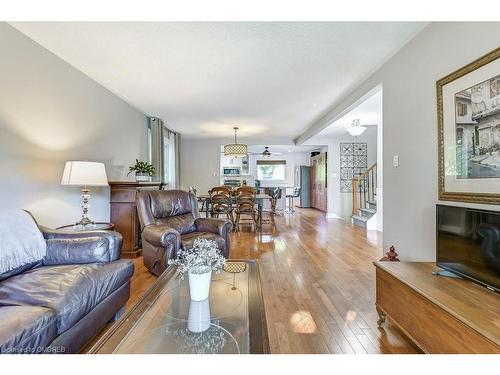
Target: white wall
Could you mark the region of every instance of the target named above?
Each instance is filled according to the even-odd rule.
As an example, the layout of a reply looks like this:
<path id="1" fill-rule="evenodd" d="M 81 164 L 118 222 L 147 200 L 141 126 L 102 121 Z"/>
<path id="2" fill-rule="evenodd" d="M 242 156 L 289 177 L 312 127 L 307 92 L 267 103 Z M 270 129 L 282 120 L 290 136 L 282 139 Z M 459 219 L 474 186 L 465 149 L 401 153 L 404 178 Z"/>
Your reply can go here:
<path id="1" fill-rule="evenodd" d="M 394 244 L 402 260 L 431 261 L 435 260 L 435 205 L 438 201 L 437 118 L 436 94 L 435 84 L 437 80 L 496 48 L 500 45 L 500 23 L 456 23 L 432 23 L 419 34 L 348 96 L 337 104 L 325 118 L 313 126 L 301 139 L 305 138 L 333 122 L 365 94 L 379 85 L 383 85 L 383 127 L 384 167 L 383 173 L 384 197 L 383 207 L 384 213 L 384 252 L 390 245 Z M 459 203 L 459 205 L 498 210 L 498 206 L 478 205 Z M 400 165 L 397 169 L 392 167 L 392 155 L 399 155 Z"/>
<path id="2" fill-rule="evenodd" d="M 360 136 L 355 138 L 348 134 L 332 139 L 328 147 L 328 217 L 338 217 L 346 220 L 350 220 L 352 212 L 352 193 L 340 193 L 340 143 L 350 143 L 354 142 L 367 143 L 367 161 L 368 167 L 377 162 L 377 126 L 366 126 L 367 130 Z"/>
<path id="3" fill-rule="evenodd" d="M 0 187 L 0 208 L 22 208 L 30 210 L 41 224 L 55 227 L 74 222 L 80 218 L 80 195 L 78 187 L 59 186 L 65 160 L 88 160 L 105 162 L 109 179 L 125 179 L 128 167 L 136 158 L 145 159 L 147 155 L 146 116 L 133 108 L 91 79 L 5 23 L 0 23 L 0 173 L 2 180 Z M 92 189 L 91 212 L 93 219 L 100 221 L 109 221 L 109 188 Z"/>
<path id="4" fill-rule="evenodd" d="M 211 188 L 219 185 L 220 179 L 220 145 L 224 143 L 224 139 L 213 138 L 201 139 L 181 138 L 181 153 L 180 158 L 181 162 L 180 173 L 181 184 L 180 185 L 181 189 L 187 190 L 189 186 L 193 186 L 200 193 L 206 193 Z"/>

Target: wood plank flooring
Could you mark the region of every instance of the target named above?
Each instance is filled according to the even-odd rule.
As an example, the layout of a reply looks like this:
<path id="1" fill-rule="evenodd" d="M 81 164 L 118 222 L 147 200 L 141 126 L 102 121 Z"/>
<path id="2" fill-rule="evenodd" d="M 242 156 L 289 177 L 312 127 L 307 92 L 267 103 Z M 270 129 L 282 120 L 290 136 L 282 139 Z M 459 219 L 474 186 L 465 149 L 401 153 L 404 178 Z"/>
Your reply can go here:
<path id="1" fill-rule="evenodd" d="M 375 269 L 371 262 L 382 257 L 382 234 L 375 231 L 367 231 L 342 220 L 326 219 L 324 213 L 313 209 L 298 209 L 294 215 L 276 217 L 276 229 L 266 224 L 262 234 L 251 231 L 251 227 L 241 226 L 241 230 L 232 234 L 231 257 L 239 259 L 259 259 L 269 337 L 272 353 L 416 353 L 415 349 L 396 327 L 387 322 L 383 330 L 378 328 L 376 322 L 378 318 L 375 308 Z M 142 257 L 135 260 L 136 269 L 132 282 L 132 292 L 128 307 L 148 289 L 155 279 L 142 264 Z"/>

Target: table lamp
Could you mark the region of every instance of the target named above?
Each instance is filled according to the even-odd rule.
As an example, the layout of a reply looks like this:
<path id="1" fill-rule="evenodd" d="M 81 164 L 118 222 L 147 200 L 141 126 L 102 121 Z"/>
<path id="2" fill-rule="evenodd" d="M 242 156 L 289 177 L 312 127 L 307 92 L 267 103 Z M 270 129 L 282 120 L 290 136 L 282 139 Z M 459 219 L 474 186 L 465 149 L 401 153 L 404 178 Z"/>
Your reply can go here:
<path id="1" fill-rule="evenodd" d="M 95 223 L 89 216 L 89 206 L 90 192 L 89 187 L 96 186 L 108 186 L 108 182 L 104 163 L 99 162 L 77 161 L 67 161 L 64 170 L 61 182 L 61 185 L 77 186 L 81 186 L 82 210 L 82 219 L 75 224 L 84 226 Z"/>

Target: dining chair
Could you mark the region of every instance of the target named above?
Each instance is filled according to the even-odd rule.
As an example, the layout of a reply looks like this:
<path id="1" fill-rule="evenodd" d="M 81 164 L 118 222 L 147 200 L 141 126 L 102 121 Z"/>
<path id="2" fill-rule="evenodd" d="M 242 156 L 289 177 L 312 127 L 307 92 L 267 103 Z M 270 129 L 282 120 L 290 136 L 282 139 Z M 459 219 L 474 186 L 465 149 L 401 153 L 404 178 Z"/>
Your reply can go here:
<path id="1" fill-rule="evenodd" d="M 196 197 L 198 204 L 198 209 L 200 213 L 202 212 L 206 212 L 206 206 L 208 203 L 206 199 L 197 196 L 197 189 L 192 186 L 189 186 L 189 192 L 194 194 Z"/>
<path id="2" fill-rule="evenodd" d="M 211 206 L 211 217 L 217 217 L 217 219 L 220 215 L 224 215 L 234 223 L 232 205 L 232 190 L 225 186 L 219 186 L 213 188 L 209 191 Z"/>
<path id="3" fill-rule="evenodd" d="M 255 188 L 248 186 L 242 186 L 236 189 L 236 193 L 237 195 L 238 191 L 244 191 L 256 194 L 257 192 Z"/>
<path id="4" fill-rule="evenodd" d="M 250 187 L 241 187 L 236 190 L 236 208 L 235 210 L 236 216 L 234 228 L 238 231 L 240 220 L 242 215 L 250 216 L 252 223 L 254 228 L 257 228 L 257 220 L 256 197 L 256 190 Z"/>

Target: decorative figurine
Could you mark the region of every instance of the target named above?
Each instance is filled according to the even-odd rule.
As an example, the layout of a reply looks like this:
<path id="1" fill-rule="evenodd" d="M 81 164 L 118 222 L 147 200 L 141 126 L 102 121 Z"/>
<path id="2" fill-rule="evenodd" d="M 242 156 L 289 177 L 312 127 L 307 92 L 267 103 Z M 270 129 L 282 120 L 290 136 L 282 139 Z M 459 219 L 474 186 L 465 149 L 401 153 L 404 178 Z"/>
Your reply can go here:
<path id="1" fill-rule="evenodd" d="M 389 250 L 384 257 L 379 260 L 381 261 L 399 261 L 397 252 L 395 250 L 394 246 L 390 246 Z"/>

